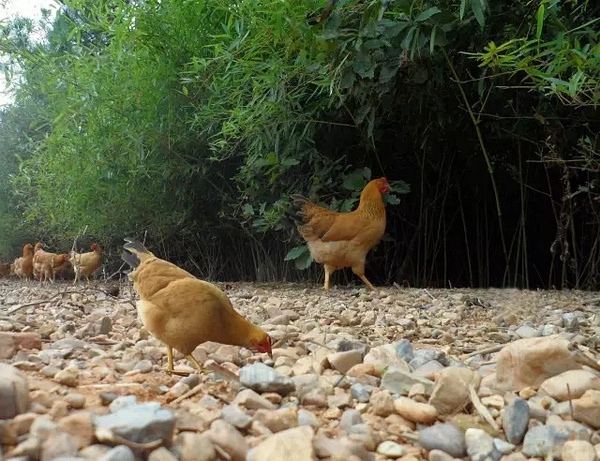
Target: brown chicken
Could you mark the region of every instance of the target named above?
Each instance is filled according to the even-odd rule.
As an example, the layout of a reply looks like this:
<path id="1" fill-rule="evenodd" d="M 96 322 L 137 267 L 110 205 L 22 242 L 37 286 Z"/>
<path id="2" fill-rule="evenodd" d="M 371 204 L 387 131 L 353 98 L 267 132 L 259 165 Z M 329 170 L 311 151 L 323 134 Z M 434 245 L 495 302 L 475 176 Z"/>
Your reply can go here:
<path id="1" fill-rule="evenodd" d="M 14 273 L 22 280 L 28 279 L 32 276 L 33 272 L 33 245 L 29 244 L 24 245 L 22 257 L 16 258 L 14 262 Z"/>
<path id="2" fill-rule="evenodd" d="M 68 261 L 69 256 L 66 254 L 57 254 L 44 251 L 41 243 L 36 243 L 33 259 L 33 271 L 34 277 L 41 281 L 49 281 L 53 283 L 55 279 L 55 268 L 58 267 Z"/>
<path id="3" fill-rule="evenodd" d="M 245 347 L 258 352 L 272 354 L 271 339 L 265 332 L 245 319 L 235 311 L 226 294 L 213 284 L 199 279 L 188 272 L 169 262 L 158 258 L 139 242 L 127 237 L 124 249 L 131 253 L 122 252 L 122 259 L 132 267 L 129 277 L 134 283 L 133 287 L 140 297 L 136 304 L 139 315 L 146 329 L 167 346 L 168 361 L 166 369 L 170 373 L 181 374 L 173 369 L 173 349 L 183 353 L 201 373 L 202 367 L 192 354 L 198 345 L 208 341 Z"/>
<path id="4" fill-rule="evenodd" d="M 89 283 L 90 276 L 102 265 L 102 253 L 100 247 L 94 242 L 91 247 L 92 251 L 85 253 L 73 253 L 70 262 L 75 273 L 75 277 L 74 284 L 78 283 L 80 277 L 85 276 Z"/>
<path id="5" fill-rule="evenodd" d="M 358 208 L 350 213 L 340 213 L 313 204 L 306 198 L 300 195 L 292 195 L 293 211 L 287 215 L 294 220 L 301 235 L 307 242 L 313 260 L 324 265 L 325 272 L 324 289 L 329 290 L 331 274 L 337 270 L 350 267 L 355 274 L 359 276 L 369 289 L 374 290 L 373 286 L 364 275 L 366 255 L 383 237 L 386 225 L 386 213 L 382 195 L 391 189 L 385 177 L 369 181 L 362 191 Z"/>

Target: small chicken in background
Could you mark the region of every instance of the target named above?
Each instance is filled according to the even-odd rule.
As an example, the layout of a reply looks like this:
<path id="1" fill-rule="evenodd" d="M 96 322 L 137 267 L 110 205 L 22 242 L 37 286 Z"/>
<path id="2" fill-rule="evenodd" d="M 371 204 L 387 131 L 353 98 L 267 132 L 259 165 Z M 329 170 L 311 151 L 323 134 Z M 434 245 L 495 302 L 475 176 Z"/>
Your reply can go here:
<path id="1" fill-rule="evenodd" d="M 42 247 L 42 243 L 36 243 L 33 259 L 33 271 L 34 277 L 41 281 L 45 281 L 54 282 L 54 268 L 57 263 L 62 264 L 65 256 L 66 256 L 68 260 L 68 255 L 60 255 L 54 253 L 46 252 Z"/>
<path id="2" fill-rule="evenodd" d="M 88 284 L 90 280 L 90 276 L 102 265 L 103 256 L 102 258 L 102 252 L 99 246 L 94 242 L 91 247 L 92 252 L 82 253 L 71 252 L 70 262 L 75 273 L 75 277 L 74 284 L 77 284 L 81 276 L 86 277 Z"/>
<path id="3" fill-rule="evenodd" d="M 27 280 L 32 277 L 33 271 L 33 258 L 34 254 L 32 245 L 28 243 L 23 248 L 23 253 L 21 257 L 15 259 L 14 263 L 14 271 L 15 275 L 19 277 L 22 281 Z"/>
<path id="4" fill-rule="evenodd" d="M 340 213 L 321 207 L 310 202 L 306 197 L 297 194 L 291 195 L 293 208 L 287 215 L 295 222 L 300 233 L 307 243 L 313 260 L 324 265 L 325 272 L 324 289 L 328 290 L 330 286 L 330 276 L 337 270 L 350 267 L 355 274 L 359 276 L 369 289 L 374 290 L 373 286 L 364 275 L 366 257 L 368 253 L 383 237 L 386 225 L 386 213 L 382 195 L 389 191 L 390 187 L 386 178 L 382 177 L 369 182 L 362 191 L 358 208 L 350 213 Z"/>
<path id="5" fill-rule="evenodd" d="M 10 275 L 11 271 L 11 264 L 9 263 L 0 263 L 0 278 L 7 277 Z"/>
<path id="6" fill-rule="evenodd" d="M 75 274 L 71 263 L 69 259 L 69 255 L 67 255 L 67 259 L 63 263 L 58 266 L 55 266 L 54 271 L 55 275 L 55 279 L 64 280 L 70 280 L 74 279 Z"/>
<path id="7" fill-rule="evenodd" d="M 244 347 L 259 352 L 272 353 L 271 340 L 267 333 L 248 321 L 235 311 L 227 295 L 216 286 L 208 282 L 198 279 L 190 273 L 167 261 L 161 259 L 145 248 L 143 244 L 127 237 L 124 247 L 129 253 L 123 252 L 122 259 L 134 269 L 129 273 L 129 279 L 134 282 L 133 287 L 140 297 L 136 304 L 139 315 L 146 329 L 156 338 L 167 346 L 167 371 L 174 374 L 184 374 L 173 370 L 173 348 L 182 353 L 202 373 L 202 367 L 192 354 L 198 345 L 208 341 Z"/>

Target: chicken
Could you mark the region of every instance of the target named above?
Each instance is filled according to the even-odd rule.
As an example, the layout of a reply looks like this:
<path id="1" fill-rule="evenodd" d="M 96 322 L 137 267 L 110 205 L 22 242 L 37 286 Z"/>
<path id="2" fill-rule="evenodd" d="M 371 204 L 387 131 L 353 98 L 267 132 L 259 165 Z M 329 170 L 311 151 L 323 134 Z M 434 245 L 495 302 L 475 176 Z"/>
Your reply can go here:
<path id="1" fill-rule="evenodd" d="M 91 247 L 92 251 L 85 253 L 72 253 L 70 261 L 71 264 L 75 273 L 75 277 L 74 284 L 76 284 L 81 276 L 85 276 L 88 282 L 90 277 L 102 264 L 102 253 L 100 247 L 94 242 Z"/>
<path id="2" fill-rule="evenodd" d="M 358 208 L 350 213 L 340 213 L 313 204 L 306 198 L 297 194 L 292 195 L 292 212 L 286 213 L 295 222 L 302 237 L 306 240 L 313 260 L 324 265 L 325 272 L 324 289 L 328 291 L 330 284 L 330 276 L 337 270 L 350 267 L 355 274 L 359 276 L 369 289 L 374 290 L 373 286 L 364 275 L 366 255 L 383 237 L 386 225 L 386 213 L 382 195 L 391 189 L 385 177 L 369 181 L 362 191 Z"/>
<path id="3" fill-rule="evenodd" d="M 46 281 L 54 282 L 55 277 L 54 272 L 55 267 L 61 265 L 68 259 L 68 255 L 64 254 L 58 255 L 57 254 L 44 251 L 41 243 L 36 243 L 33 259 L 33 271 L 34 277 L 42 281 L 48 280 Z"/>
<path id="4" fill-rule="evenodd" d="M 182 353 L 202 373 L 202 367 L 192 354 L 198 345 L 207 341 L 246 347 L 254 351 L 272 354 L 271 338 L 262 330 L 248 321 L 235 311 L 227 295 L 216 286 L 208 282 L 198 279 L 190 273 L 167 261 L 158 258 L 139 242 L 127 237 L 124 249 L 131 253 L 123 252 L 121 256 L 133 269 L 129 274 L 129 279 L 134 282 L 133 287 L 140 297 L 136 304 L 139 315 L 146 329 L 156 338 L 166 345 L 168 362 L 166 369 L 170 373 L 181 374 L 173 369 L 173 348 Z"/>
<path id="5" fill-rule="evenodd" d="M 29 244 L 24 245 L 22 257 L 16 258 L 14 262 L 14 273 L 22 280 L 28 279 L 32 276 L 33 272 L 33 245 Z"/>

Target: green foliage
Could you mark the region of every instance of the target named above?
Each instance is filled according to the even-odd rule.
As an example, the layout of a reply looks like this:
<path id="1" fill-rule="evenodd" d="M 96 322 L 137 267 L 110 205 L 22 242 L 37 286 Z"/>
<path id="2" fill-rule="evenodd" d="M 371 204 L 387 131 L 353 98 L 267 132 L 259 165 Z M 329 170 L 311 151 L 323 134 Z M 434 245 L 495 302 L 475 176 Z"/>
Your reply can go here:
<path id="1" fill-rule="evenodd" d="M 528 273 L 540 277 L 551 242 L 539 236 L 539 250 L 526 246 L 526 233 L 555 227 L 573 236 L 560 277 L 578 287 L 600 278 L 600 252 L 593 241 L 600 224 L 594 195 L 598 182 L 598 9 L 592 2 L 452 0 L 338 0 L 327 20 L 318 23 L 324 1 L 308 0 L 296 2 L 193 0 L 59 0 L 60 13 L 37 24 L 23 18 L 0 25 L 1 69 L 15 85 L 15 102 L 0 115 L 0 252 L 15 252 L 23 240 L 35 237 L 65 247 L 85 225 L 90 236 L 111 247 L 125 235 L 143 234 L 192 268 L 219 277 L 269 279 L 302 277 L 296 269 L 312 265 L 306 245 L 289 249 L 300 237 L 284 216 L 291 193 L 302 193 L 324 206 L 344 213 L 355 208 L 362 188 L 371 177 L 386 175 L 395 193 L 383 197 L 388 206 L 388 235 L 370 257 L 381 281 L 418 284 L 451 280 L 449 271 L 468 284 L 506 284 L 507 266 L 519 266 L 512 283 L 529 287 Z M 490 171 L 501 186 L 504 217 L 490 225 Z M 514 234 L 508 259 L 497 254 L 495 241 L 503 231 Z M 532 250 L 542 262 L 534 270 L 526 266 Z M 481 156 L 482 139 L 489 150 L 489 164 Z M 525 210 L 543 210 L 528 222 Z M 547 286 L 556 270 L 550 266 Z M 33 30 L 47 33 L 41 41 Z"/>

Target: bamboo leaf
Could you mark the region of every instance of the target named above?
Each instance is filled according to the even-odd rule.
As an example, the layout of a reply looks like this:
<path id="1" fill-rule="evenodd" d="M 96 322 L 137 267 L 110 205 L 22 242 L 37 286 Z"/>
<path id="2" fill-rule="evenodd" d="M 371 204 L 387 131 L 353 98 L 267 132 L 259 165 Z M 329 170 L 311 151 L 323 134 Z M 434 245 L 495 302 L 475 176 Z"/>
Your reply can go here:
<path id="1" fill-rule="evenodd" d="M 430 18 L 434 15 L 441 12 L 441 10 L 437 7 L 431 7 L 426 10 L 422 12 L 415 18 L 415 22 L 421 22 L 425 21 Z"/>

